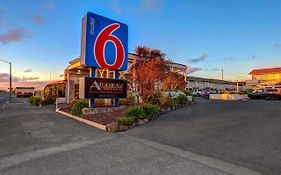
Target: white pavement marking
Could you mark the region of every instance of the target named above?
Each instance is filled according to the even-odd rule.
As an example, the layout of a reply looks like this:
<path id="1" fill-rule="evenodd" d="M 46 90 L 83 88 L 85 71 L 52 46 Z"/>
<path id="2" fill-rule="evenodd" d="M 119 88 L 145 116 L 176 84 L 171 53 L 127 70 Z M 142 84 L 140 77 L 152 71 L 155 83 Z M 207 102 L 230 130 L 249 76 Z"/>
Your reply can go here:
<path id="1" fill-rule="evenodd" d="M 3 110 L 9 102 L 8 101 L 2 106 L 1 110 Z"/>
<path id="2" fill-rule="evenodd" d="M 17 164 L 22 163 L 27 161 L 44 157 L 54 154 L 67 151 L 73 150 L 90 145 L 100 143 L 111 140 L 112 140 L 117 137 L 115 136 L 113 137 L 108 137 L 98 138 L 93 140 L 89 140 L 75 143 L 70 143 L 62 145 L 55 147 L 44 149 L 34 151 L 30 152 L 23 153 L 10 156 L 6 156 L 2 158 L 0 158 L 0 169 L 6 168 Z"/>
<path id="3" fill-rule="evenodd" d="M 143 144 L 150 147 L 169 153 L 197 162 L 202 164 L 222 171 L 228 173 L 235 175 L 262 175 L 262 173 L 243 167 L 238 166 L 221 160 L 210 157 L 204 156 L 194 153 L 187 151 L 185 151 L 175 147 L 147 140 L 131 136 L 129 136 L 124 133 L 123 133 L 119 135 L 121 135 L 126 137 L 132 140 Z"/>

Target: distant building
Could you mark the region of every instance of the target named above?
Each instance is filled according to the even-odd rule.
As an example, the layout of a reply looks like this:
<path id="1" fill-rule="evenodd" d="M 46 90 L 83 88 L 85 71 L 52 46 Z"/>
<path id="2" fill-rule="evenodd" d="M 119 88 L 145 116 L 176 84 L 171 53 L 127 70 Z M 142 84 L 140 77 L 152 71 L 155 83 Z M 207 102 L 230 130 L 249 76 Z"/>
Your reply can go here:
<path id="1" fill-rule="evenodd" d="M 281 67 L 276 67 L 274 68 L 255 69 L 253 70 L 249 73 L 252 77 L 252 80 L 249 80 L 247 81 L 247 85 L 252 87 L 255 88 L 260 88 L 268 86 L 281 85 Z"/>
<path id="2" fill-rule="evenodd" d="M 34 91 L 35 88 L 33 87 L 16 87 L 15 89 L 15 93 L 17 97 L 28 97 L 32 95 L 33 95 Z"/>
<path id="3" fill-rule="evenodd" d="M 187 89 L 191 90 L 196 89 L 204 89 L 223 90 L 236 90 L 237 86 L 237 82 L 228 81 L 222 80 L 205 78 L 192 76 L 187 76 Z M 241 90 L 245 90 L 248 88 L 245 83 L 246 82 L 238 82 L 239 89 Z"/>
<path id="4" fill-rule="evenodd" d="M 63 97 L 65 97 L 65 88 L 66 84 L 65 81 L 57 81 L 50 83 L 44 86 L 36 87 L 34 90 L 34 95 L 40 97 L 44 100 L 52 98 Z"/>

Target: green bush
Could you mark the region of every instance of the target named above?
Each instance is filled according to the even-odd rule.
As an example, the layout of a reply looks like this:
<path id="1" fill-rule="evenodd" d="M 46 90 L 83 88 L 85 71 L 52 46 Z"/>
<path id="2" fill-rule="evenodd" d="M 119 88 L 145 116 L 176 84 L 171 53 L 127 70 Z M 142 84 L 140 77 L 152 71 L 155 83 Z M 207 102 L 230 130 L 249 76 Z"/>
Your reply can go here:
<path id="1" fill-rule="evenodd" d="M 135 104 L 135 96 L 131 93 L 129 93 L 127 97 L 128 98 L 123 98 L 119 100 L 120 105 L 122 105 L 131 106 Z"/>
<path id="2" fill-rule="evenodd" d="M 29 99 L 29 103 L 32 104 L 33 104 L 34 98 L 34 96 L 30 96 Z"/>
<path id="3" fill-rule="evenodd" d="M 178 103 L 176 99 L 168 97 L 162 97 L 160 102 L 160 106 L 163 108 L 165 108 L 177 106 Z"/>
<path id="4" fill-rule="evenodd" d="M 143 104 L 142 107 L 145 113 L 145 116 L 149 118 L 153 118 L 157 117 L 160 113 L 160 107 L 159 109 L 158 105 L 147 104 Z"/>
<path id="5" fill-rule="evenodd" d="M 80 100 L 73 102 L 73 105 L 71 109 L 71 114 L 77 116 L 78 116 L 82 113 L 82 109 L 88 107 L 88 101 L 83 100 Z"/>
<path id="6" fill-rule="evenodd" d="M 180 104 L 187 104 L 188 103 L 187 96 L 183 94 L 180 94 L 176 99 L 179 105 Z"/>
<path id="7" fill-rule="evenodd" d="M 187 90 L 182 90 L 182 92 L 184 92 L 186 96 L 193 96 L 191 92 Z"/>
<path id="8" fill-rule="evenodd" d="M 54 104 L 56 100 L 52 98 L 50 98 L 48 99 L 43 100 L 39 103 L 43 106 L 51 104 Z"/>
<path id="9" fill-rule="evenodd" d="M 145 118 L 145 112 L 142 106 L 140 105 L 135 105 L 137 106 L 133 106 L 127 109 L 126 110 L 124 114 L 125 117 L 129 117 L 137 119 Z"/>
<path id="10" fill-rule="evenodd" d="M 148 97 L 147 100 L 148 103 L 155 105 L 159 105 L 160 103 L 161 97 L 162 97 L 160 92 L 158 91 Z"/>
<path id="11" fill-rule="evenodd" d="M 116 122 L 117 120 L 117 124 L 118 126 L 123 125 L 128 125 L 128 126 L 133 124 L 135 122 L 135 118 L 131 117 L 125 117 L 125 116 L 117 118 Z"/>
<path id="12" fill-rule="evenodd" d="M 39 97 L 35 96 L 31 96 L 30 98 L 29 96 L 29 100 L 30 104 L 37 106 L 39 106 L 40 102 L 41 104 L 42 99 Z"/>

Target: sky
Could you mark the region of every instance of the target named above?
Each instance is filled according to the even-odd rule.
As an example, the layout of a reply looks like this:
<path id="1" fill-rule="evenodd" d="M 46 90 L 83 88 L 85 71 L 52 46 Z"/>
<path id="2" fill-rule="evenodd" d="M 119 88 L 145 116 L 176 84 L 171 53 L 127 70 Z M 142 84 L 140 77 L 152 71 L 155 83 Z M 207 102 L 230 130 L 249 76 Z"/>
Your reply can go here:
<path id="1" fill-rule="evenodd" d="M 169 59 L 189 66 L 188 75 L 221 79 L 221 70 L 224 69 L 224 79 L 233 81 L 250 79 L 248 74 L 253 68 L 276 67 L 281 66 L 281 0 L 275 0 L 82 0 L 0 0 L 0 59 L 11 61 L 13 65 L 14 85 L 41 85 L 50 80 L 62 79 L 62 74 L 69 61 L 80 55 L 81 30 L 82 17 L 89 11 L 127 24 L 129 28 L 129 52 L 134 52 L 135 47 L 140 45 L 159 49 L 166 54 Z M 9 69 L 8 64 L 0 62 L 0 88 L 5 88 L 8 84 L 8 77 Z"/>

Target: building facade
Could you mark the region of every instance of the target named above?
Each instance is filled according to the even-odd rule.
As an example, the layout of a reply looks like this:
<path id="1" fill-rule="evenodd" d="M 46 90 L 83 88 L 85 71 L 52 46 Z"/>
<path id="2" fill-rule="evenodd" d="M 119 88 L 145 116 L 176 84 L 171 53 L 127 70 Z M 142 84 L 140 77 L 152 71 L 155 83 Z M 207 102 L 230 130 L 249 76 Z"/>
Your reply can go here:
<path id="1" fill-rule="evenodd" d="M 281 67 L 275 67 L 277 68 L 272 68 L 256 69 L 252 70 L 249 74 L 252 76 L 252 80 L 247 81 L 247 85 L 248 85 L 254 88 L 262 88 L 268 86 L 270 86 L 281 85 Z"/>
<path id="2" fill-rule="evenodd" d="M 192 76 L 188 76 L 187 79 L 187 87 L 189 90 L 200 89 L 205 89 L 222 90 L 236 90 L 237 88 L 237 82 L 225 81 L 224 80 L 212 79 L 205 78 Z M 247 88 L 243 82 L 238 82 L 239 89 L 242 90 L 246 90 Z"/>
<path id="3" fill-rule="evenodd" d="M 75 99 L 79 99 L 79 79 L 86 76 L 89 76 L 90 72 L 89 68 L 87 67 L 82 66 L 79 58 L 75 58 L 77 59 L 72 60 L 69 62 L 69 66 L 65 69 L 64 73 L 64 77 L 66 84 L 66 95 L 67 101 L 68 103 Z M 138 56 L 137 54 L 129 53 L 128 56 L 128 69 L 125 71 L 119 71 L 118 74 L 119 79 L 126 79 L 128 83 L 128 90 L 134 92 L 136 89 L 133 81 L 125 78 L 129 76 L 127 76 L 130 72 L 129 70 L 133 68 L 133 67 L 137 62 L 142 61 L 147 58 Z M 167 66 L 169 67 L 172 72 L 175 72 L 180 74 L 184 76 L 184 77 L 186 81 L 186 72 L 187 66 L 182 64 L 177 63 L 170 61 Z M 114 78 L 116 73 L 116 71 L 112 71 L 108 69 L 97 69 L 95 70 L 95 74 L 97 78 Z"/>

